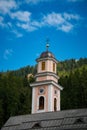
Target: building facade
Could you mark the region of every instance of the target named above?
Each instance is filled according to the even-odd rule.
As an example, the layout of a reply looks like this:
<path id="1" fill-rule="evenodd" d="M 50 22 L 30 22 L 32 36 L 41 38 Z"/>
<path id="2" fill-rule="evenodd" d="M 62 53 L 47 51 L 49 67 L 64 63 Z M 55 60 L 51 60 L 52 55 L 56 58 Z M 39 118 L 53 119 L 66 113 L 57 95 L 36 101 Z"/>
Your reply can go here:
<path id="1" fill-rule="evenodd" d="M 53 54 L 47 50 L 47 51 L 41 53 L 40 57 L 37 60 L 36 58 L 37 64 L 37 74 L 35 76 L 36 80 L 37 81 L 31 84 L 32 90 L 32 113 L 51 112 L 49 111 L 59 111 L 60 109 L 60 90 L 64 89 L 58 84 L 58 81 L 59 77 L 57 75 L 57 61 Z"/>
<path id="2" fill-rule="evenodd" d="M 52 53 L 48 51 L 44 52 L 43 52 L 37 60 L 37 73 L 35 76 L 36 80 L 35 82 L 31 84 L 32 90 L 32 114 L 26 115 L 22 115 L 11 117 L 8 120 L 1 129 L 2 130 L 41 130 L 45 129 L 43 130 L 87 130 L 87 108 L 83 109 L 67 110 L 60 111 L 60 90 L 64 89 L 58 84 L 58 80 L 59 78 L 56 73 L 57 61 Z M 29 77 L 33 75 L 28 75 Z"/>

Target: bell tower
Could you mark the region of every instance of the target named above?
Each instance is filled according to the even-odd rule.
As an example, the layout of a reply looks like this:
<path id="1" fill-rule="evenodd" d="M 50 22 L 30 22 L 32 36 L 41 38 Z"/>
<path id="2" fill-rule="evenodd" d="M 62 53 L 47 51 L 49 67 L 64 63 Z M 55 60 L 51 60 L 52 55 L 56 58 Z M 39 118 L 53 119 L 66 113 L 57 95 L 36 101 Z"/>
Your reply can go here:
<path id="1" fill-rule="evenodd" d="M 51 112 L 49 111 L 59 111 L 60 109 L 60 90 L 64 89 L 58 84 L 58 80 L 59 78 L 56 73 L 57 72 L 56 67 L 57 69 L 57 61 L 53 54 L 52 53 L 48 51 L 49 44 L 47 43 L 46 47 L 47 49 L 46 51 L 41 53 L 40 57 L 36 59 L 37 63 L 37 74 L 35 75 L 36 81 L 33 83 L 29 85 L 32 87 L 32 113 Z"/>

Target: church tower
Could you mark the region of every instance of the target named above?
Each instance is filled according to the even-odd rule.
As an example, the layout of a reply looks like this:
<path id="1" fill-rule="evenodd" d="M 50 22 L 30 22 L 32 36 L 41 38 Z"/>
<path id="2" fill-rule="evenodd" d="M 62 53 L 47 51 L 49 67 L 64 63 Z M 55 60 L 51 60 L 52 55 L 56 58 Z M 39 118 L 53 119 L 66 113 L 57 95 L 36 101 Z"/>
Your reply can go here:
<path id="1" fill-rule="evenodd" d="M 37 74 L 35 75 L 36 81 L 30 85 L 32 88 L 32 113 L 51 112 L 49 111 L 59 111 L 60 109 L 60 90 L 64 89 L 58 84 L 58 80 L 59 78 L 56 73 L 57 73 L 57 69 L 56 71 L 57 65 L 57 61 L 53 54 L 50 52 L 48 50 L 49 45 L 47 43 L 47 49 L 46 51 L 41 53 L 40 57 L 36 59 L 37 63 Z"/>

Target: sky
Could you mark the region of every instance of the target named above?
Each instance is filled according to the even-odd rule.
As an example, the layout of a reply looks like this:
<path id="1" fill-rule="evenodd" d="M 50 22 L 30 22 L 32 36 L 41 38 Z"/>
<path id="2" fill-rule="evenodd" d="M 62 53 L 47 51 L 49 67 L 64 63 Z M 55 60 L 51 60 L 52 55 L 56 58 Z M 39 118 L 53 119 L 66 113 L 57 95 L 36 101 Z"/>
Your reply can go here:
<path id="1" fill-rule="evenodd" d="M 43 51 L 46 51 L 46 47 L 47 39 L 49 39 L 49 45 L 50 45 L 49 49 L 55 56 L 58 61 L 63 61 L 67 59 L 74 59 L 78 60 L 80 58 L 87 58 L 87 0 L 0 0 L 0 71 L 15 70 L 24 67 L 28 65 L 33 66 L 36 64 L 36 60 L 40 55 Z"/>

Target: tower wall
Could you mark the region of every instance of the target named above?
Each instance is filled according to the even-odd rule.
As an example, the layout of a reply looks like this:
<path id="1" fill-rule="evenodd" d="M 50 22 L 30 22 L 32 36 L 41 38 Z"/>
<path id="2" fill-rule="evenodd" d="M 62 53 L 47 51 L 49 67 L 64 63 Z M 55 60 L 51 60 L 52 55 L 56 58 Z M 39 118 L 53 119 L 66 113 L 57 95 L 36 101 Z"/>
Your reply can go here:
<path id="1" fill-rule="evenodd" d="M 45 86 L 41 86 L 33 87 L 32 94 L 32 113 L 38 113 L 43 112 L 54 111 L 54 100 L 56 97 L 57 102 L 56 111 L 59 111 L 60 109 L 60 90 L 56 87 L 52 85 L 43 85 Z M 39 109 L 39 99 L 42 95 L 44 98 L 44 109 L 42 110 Z M 40 94 L 40 89 L 43 88 L 44 88 L 44 93 L 42 94 Z M 56 90 L 57 93 L 55 93 Z"/>
<path id="2" fill-rule="evenodd" d="M 36 81 L 43 81 L 48 80 L 52 80 L 56 82 L 58 82 L 58 79 L 52 76 L 47 75 L 49 76 L 44 76 L 38 77 L 37 76 Z"/>
<path id="3" fill-rule="evenodd" d="M 55 59 L 53 54 L 47 51 L 41 54 L 40 58 L 37 59 L 37 64 L 38 62 L 37 69 L 37 73 L 35 77 L 36 79 L 35 83 L 33 83 L 31 84 L 32 88 L 32 113 L 37 113 L 53 111 L 59 111 L 60 109 L 60 90 L 62 90 L 62 88 L 59 84 L 58 86 L 58 79 L 59 79 L 56 73 L 57 69 L 56 70 L 57 66 L 57 60 Z"/>
<path id="4" fill-rule="evenodd" d="M 38 63 L 37 73 L 47 72 L 51 72 L 56 73 L 56 67 L 57 67 L 56 63 L 52 60 L 44 60 L 46 59 L 43 60 L 39 62 Z M 42 62 L 45 62 L 45 70 L 42 70 Z M 53 63 L 55 63 L 55 71 L 53 71 Z"/>

